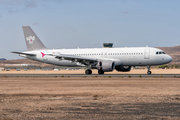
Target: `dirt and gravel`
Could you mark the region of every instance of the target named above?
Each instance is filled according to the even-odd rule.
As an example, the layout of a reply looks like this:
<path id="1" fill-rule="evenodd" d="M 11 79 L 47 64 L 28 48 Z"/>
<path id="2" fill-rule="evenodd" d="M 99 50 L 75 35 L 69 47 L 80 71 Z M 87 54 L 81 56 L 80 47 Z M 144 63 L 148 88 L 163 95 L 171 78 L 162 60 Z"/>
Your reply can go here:
<path id="1" fill-rule="evenodd" d="M 74 78 L 54 77 L 50 78 L 40 77 L 0 77 L 0 120 L 18 120 L 22 119 L 31 120 L 31 119 L 38 120 L 61 120 L 84 119 L 104 119 L 102 120 L 123 119 L 125 120 L 130 119 L 155 119 L 159 119 L 163 120 L 170 119 L 180 119 L 180 78 L 119 78 L 115 77 L 107 78 L 109 77 L 103 78 L 94 77 Z"/>

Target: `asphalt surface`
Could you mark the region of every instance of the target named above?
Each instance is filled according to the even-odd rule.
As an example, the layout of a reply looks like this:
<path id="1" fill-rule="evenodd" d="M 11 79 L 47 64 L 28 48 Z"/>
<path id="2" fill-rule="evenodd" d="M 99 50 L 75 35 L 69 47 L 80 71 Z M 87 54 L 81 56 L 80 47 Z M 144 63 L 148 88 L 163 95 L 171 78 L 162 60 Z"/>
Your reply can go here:
<path id="1" fill-rule="evenodd" d="M 180 74 L 153 74 L 149 75 L 145 74 L 103 74 L 105 75 L 93 74 L 89 75 L 83 74 L 0 74 L 0 77 L 169 77 L 171 78 L 178 77 L 179 79 L 180 75 Z"/>

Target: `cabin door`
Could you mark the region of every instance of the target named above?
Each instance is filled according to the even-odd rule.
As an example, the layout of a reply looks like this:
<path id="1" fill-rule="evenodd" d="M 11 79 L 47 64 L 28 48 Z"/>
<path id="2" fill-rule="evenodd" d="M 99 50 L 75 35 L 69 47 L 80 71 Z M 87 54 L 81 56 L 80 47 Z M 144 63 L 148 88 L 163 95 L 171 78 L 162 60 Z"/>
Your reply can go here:
<path id="1" fill-rule="evenodd" d="M 146 48 L 144 52 L 144 59 L 150 59 L 150 49 Z"/>

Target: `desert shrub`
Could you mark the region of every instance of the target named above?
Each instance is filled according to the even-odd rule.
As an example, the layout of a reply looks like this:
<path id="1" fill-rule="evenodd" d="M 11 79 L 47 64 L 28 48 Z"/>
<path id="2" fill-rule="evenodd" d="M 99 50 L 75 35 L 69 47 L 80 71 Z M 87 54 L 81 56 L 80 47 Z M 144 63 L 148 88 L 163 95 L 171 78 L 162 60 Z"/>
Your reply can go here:
<path id="1" fill-rule="evenodd" d="M 93 95 L 93 97 L 94 99 L 92 100 L 98 100 L 99 95 L 98 97 L 98 95 Z"/>
<path id="2" fill-rule="evenodd" d="M 162 65 L 157 67 L 160 68 L 165 69 L 165 68 L 169 69 L 169 65 Z"/>
<path id="3" fill-rule="evenodd" d="M 175 66 L 171 65 L 171 69 Z"/>
<path id="4" fill-rule="evenodd" d="M 175 64 L 174 67 L 174 68 L 179 69 L 180 67 L 180 65 Z"/>

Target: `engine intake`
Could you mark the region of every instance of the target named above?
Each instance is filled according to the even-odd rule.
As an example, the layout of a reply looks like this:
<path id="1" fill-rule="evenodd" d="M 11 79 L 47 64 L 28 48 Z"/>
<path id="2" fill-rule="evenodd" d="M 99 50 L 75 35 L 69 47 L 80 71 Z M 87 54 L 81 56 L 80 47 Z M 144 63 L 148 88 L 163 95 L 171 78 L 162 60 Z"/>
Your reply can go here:
<path id="1" fill-rule="evenodd" d="M 117 66 L 114 68 L 118 71 L 127 72 L 131 70 L 131 66 Z"/>
<path id="2" fill-rule="evenodd" d="M 99 61 L 97 65 L 96 66 L 98 70 L 101 70 L 105 72 L 110 72 L 114 70 L 115 68 L 115 63 L 113 61 L 109 60 L 105 60 L 103 61 Z"/>

